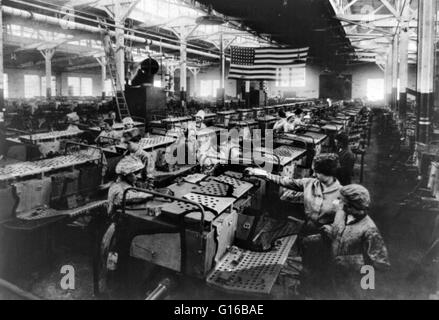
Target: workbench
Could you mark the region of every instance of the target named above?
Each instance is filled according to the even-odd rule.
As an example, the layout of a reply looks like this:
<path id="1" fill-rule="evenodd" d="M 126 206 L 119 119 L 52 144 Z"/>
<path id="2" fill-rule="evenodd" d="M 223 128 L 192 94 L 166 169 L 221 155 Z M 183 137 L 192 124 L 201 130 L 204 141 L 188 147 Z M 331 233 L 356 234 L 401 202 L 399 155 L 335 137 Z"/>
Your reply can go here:
<path id="1" fill-rule="evenodd" d="M 253 151 L 251 158 L 243 156 L 243 161 L 247 161 L 253 164 L 260 164 L 264 163 L 265 165 L 269 164 L 283 168 L 290 165 L 291 163 L 300 159 L 306 154 L 306 149 L 299 148 L 288 146 L 279 146 L 273 150 L 264 148 L 258 148 Z"/>
<path id="2" fill-rule="evenodd" d="M 328 123 L 321 127 L 325 132 L 333 134 L 338 134 L 342 132 L 343 130 L 343 125 L 335 123 Z"/>
<path id="3" fill-rule="evenodd" d="M 89 153 L 78 152 L 74 154 L 66 155 L 48 159 L 33 161 L 20 162 L 8 165 L 0 169 L 0 181 L 3 181 L 27 177 L 35 175 L 43 175 L 56 170 L 72 167 L 93 161 L 97 161 L 101 159 L 101 154 L 97 152 Z"/>
<path id="4" fill-rule="evenodd" d="M 113 130 L 118 131 L 124 130 L 124 126 L 123 123 L 114 123 L 112 127 Z M 145 123 L 137 121 L 133 121 L 133 126 L 140 129 L 144 129 L 145 125 Z M 98 133 L 102 131 L 100 127 L 91 127 L 88 129 L 95 132 L 99 132 Z"/>
<path id="5" fill-rule="evenodd" d="M 306 144 L 317 145 L 321 145 L 328 137 L 326 134 L 308 131 L 307 132 L 298 134 L 288 133 L 284 133 L 279 140 L 277 138 L 275 141 L 276 145 L 280 140 L 293 140 L 305 142 Z"/>
<path id="6" fill-rule="evenodd" d="M 70 139 L 75 137 L 83 133 L 85 131 L 79 130 L 65 130 L 61 131 L 54 131 L 50 132 L 33 134 L 17 136 L 19 137 L 15 138 L 22 142 L 27 143 L 39 143 L 55 141 L 63 139 Z"/>
<path id="7" fill-rule="evenodd" d="M 140 148 L 145 151 L 150 151 L 157 148 L 160 148 L 168 146 L 176 141 L 177 139 L 173 137 L 168 136 L 154 135 L 150 135 L 149 137 L 141 138 L 142 139 L 138 142 L 139 148 Z M 124 144 L 117 144 L 119 145 L 115 145 L 116 149 L 126 150 L 127 146 Z"/>

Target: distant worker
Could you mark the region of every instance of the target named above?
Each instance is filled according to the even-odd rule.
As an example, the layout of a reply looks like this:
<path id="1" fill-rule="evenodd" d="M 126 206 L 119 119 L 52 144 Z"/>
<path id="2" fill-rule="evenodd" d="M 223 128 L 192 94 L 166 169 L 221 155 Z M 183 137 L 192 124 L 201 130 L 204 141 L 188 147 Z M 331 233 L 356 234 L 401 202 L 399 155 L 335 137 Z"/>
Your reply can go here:
<path id="1" fill-rule="evenodd" d="M 106 119 L 100 124 L 101 131 L 99 135 L 96 139 L 95 142 L 101 144 L 113 144 L 111 145 L 117 144 L 118 140 L 122 138 L 120 133 L 119 133 L 113 129 L 113 124 L 114 124 L 112 119 Z"/>
<path id="2" fill-rule="evenodd" d="M 340 166 L 337 172 L 336 176 L 339 181 L 342 185 L 347 185 L 351 184 L 351 181 L 353 176 L 355 161 L 356 159 L 354 154 L 351 150 L 349 144 L 349 137 L 344 133 L 339 133 L 335 138 L 336 152 L 339 157 Z"/>
<path id="3" fill-rule="evenodd" d="M 206 126 L 204 122 L 205 118 L 205 112 L 203 110 L 199 110 L 195 116 L 195 119 L 196 129 L 199 130 L 206 128 Z"/>
<path id="4" fill-rule="evenodd" d="M 295 110 L 293 116 L 289 117 L 287 125 L 285 127 L 285 131 L 288 132 L 292 132 L 298 129 L 302 126 L 304 125 L 303 120 L 303 110 L 299 108 Z"/>
<path id="5" fill-rule="evenodd" d="M 288 122 L 287 121 L 287 117 L 286 113 L 282 110 L 279 110 L 278 115 L 280 119 L 274 124 L 273 130 L 278 133 L 283 132 L 285 132 L 285 128 Z"/>
<path id="6" fill-rule="evenodd" d="M 132 118 L 130 117 L 126 117 L 122 119 L 122 121 L 124 128 L 123 133 L 125 133 L 129 132 L 132 138 L 133 139 L 138 141 L 139 139 L 140 141 L 140 132 L 135 126 L 135 124 Z"/>
<path id="7" fill-rule="evenodd" d="M 110 34 L 107 32 L 104 33 L 103 41 L 104 51 L 106 55 L 106 57 L 113 58 L 114 58 L 114 51 Z"/>
<path id="8" fill-rule="evenodd" d="M 73 112 L 66 115 L 68 125 L 67 130 L 70 131 L 80 131 L 79 127 L 78 127 L 80 120 L 80 119 L 77 113 L 75 112 Z"/>

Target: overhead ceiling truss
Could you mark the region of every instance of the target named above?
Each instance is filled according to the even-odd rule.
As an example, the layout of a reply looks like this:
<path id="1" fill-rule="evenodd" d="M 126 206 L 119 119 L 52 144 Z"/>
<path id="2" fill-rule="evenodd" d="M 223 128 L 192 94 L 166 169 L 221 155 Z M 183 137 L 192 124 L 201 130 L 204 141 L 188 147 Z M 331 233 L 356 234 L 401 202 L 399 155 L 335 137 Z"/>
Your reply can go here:
<path id="1" fill-rule="evenodd" d="M 408 26 L 409 30 L 409 63 L 413 64 L 416 63 L 417 49 L 416 45 L 417 39 L 417 8 L 412 8 L 412 0 L 378 0 L 374 2 L 363 0 L 329 0 L 330 3 L 335 13 L 335 18 L 339 20 L 356 53 L 352 55 L 352 61 L 376 62 L 378 66 L 382 67 L 392 44 L 393 39 L 403 25 Z"/>

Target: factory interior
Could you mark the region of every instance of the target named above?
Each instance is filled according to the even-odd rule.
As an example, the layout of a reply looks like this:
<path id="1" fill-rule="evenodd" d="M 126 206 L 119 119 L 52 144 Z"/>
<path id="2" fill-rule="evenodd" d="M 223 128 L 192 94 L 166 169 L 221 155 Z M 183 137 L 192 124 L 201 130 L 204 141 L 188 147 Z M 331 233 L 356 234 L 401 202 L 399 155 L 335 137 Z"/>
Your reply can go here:
<path id="1" fill-rule="evenodd" d="M 436 0 L 0 0 L 0 122 L 0 300 L 439 300 L 439 56 Z"/>

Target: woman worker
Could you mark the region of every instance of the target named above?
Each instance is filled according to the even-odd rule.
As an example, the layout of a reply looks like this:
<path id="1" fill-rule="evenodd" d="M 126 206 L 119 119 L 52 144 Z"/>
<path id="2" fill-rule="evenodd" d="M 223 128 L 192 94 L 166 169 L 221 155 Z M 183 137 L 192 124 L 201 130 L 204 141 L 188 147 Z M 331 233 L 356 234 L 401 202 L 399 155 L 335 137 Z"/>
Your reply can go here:
<path id="1" fill-rule="evenodd" d="M 347 294 L 349 298 L 362 298 L 366 290 L 362 290 L 361 286 L 359 285 L 364 274 L 361 274 L 361 268 L 366 265 L 382 271 L 387 270 L 390 266 L 388 254 L 384 241 L 377 227 L 374 222 L 367 213 L 370 205 L 370 196 L 368 191 L 365 187 L 355 184 L 343 186 L 340 190 L 340 198 L 335 204 L 337 210 L 333 224 L 324 226 L 322 231 L 328 238 L 330 243 L 333 272 L 337 293 L 344 295 Z"/>
<path id="2" fill-rule="evenodd" d="M 274 125 L 273 130 L 276 132 L 282 132 L 286 131 L 285 128 L 288 122 L 287 121 L 287 117 L 286 113 L 282 110 L 279 110 L 278 115 L 280 118 Z"/>
<path id="3" fill-rule="evenodd" d="M 283 177 L 266 172 L 260 169 L 246 169 L 250 175 L 261 176 L 282 186 L 299 192 L 303 192 L 304 210 L 305 220 L 300 233 L 299 243 L 302 257 L 305 274 L 303 281 L 304 287 L 317 281 L 322 286 L 329 286 L 327 265 L 330 260 L 330 252 L 328 244 L 322 241 L 322 227 L 333 222 L 336 210 L 334 203 L 339 197 L 339 192 L 341 185 L 335 177 L 338 166 L 338 157 L 334 154 L 320 154 L 313 159 L 312 166 L 314 173 L 311 178 L 294 179 L 290 177 Z M 287 265 L 286 270 L 290 269 Z"/>
<path id="4" fill-rule="evenodd" d="M 110 186 L 108 194 L 108 211 L 109 215 L 115 214 L 115 209 L 122 205 L 123 198 L 123 194 L 126 189 L 136 186 L 137 181 L 145 167 L 144 163 L 137 157 L 132 155 L 128 155 L 121 159 L 117 165 L 115 171 L 118 176 L 115 182 Z M 127 203 L 133 202 L 137 202 L 141 200 L 146 198 L 146 193 L 128 192 L 127 197 Z"/>
<path id="5" fill-rule="evenodd" d="M 333 201 L 338 199 L 341 186 L 335 176 L 339 166 L 338 157 L 334 154 L 320 154 L 314 158 L 312 165 L 314 173 L 313 177 L 300 179 L 294 179 L 290 177 L 284 177 L 272 174 L 260 169 L 251 168 L 246 170 L 249 175 L 260 176 L 281 186 L 299 192 L 303 192 L 304 200 L 305 217 L 304 234 L 309 234 L 318 233 L 323 225 L 333 223 L 335 212 Z"/>

